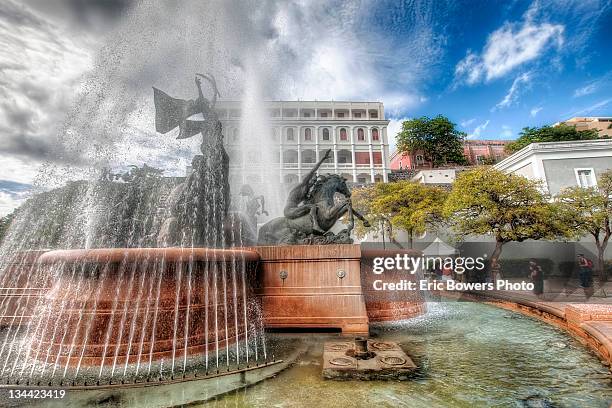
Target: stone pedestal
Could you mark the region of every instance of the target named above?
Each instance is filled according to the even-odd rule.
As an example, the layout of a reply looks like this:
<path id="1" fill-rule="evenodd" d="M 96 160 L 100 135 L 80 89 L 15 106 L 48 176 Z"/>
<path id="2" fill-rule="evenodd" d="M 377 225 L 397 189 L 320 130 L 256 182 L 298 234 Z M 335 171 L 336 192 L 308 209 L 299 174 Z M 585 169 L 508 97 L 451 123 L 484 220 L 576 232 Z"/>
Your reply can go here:
<path id="1" fill-rule="evenodd" d="M 323 245 L 319 246 L 268 246 L 251 248 L 260 254 L 260 263 L 257 294 L 261 298 L 265 325 L 269 328 L 297 328 L 340 329 L 343 334 L 368 334 L 368 318 L 360 278 L 360 247 L 356 245 Z"/>
<path id="2" fill-rule="evenodd" d="M 327 379 L 339 379 L 344 380 L 349 379 L 372 380 L 407 380 L 413 371 L 417 368 L 413 361 L 406 355 L 397 343 L 360 339 L 348 342 L 325 342 L 323 358 L 323 377 Z M 366 346 L 360 346 L 360 342 L 365 342 Z"/>

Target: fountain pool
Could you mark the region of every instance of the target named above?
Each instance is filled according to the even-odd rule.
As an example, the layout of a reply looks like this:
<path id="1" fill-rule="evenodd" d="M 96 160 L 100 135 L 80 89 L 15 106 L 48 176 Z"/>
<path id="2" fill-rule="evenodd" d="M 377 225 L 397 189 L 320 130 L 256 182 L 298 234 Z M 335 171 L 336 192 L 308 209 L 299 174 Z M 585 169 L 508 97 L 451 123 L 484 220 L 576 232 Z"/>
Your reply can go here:
<path id="1" fill-rule="evenodd" d="M 283 406 L 424 407 L 531 407 L 608 407 L 612 401 L 611 375 L 606 367 L 577 342 L 559 330 L 540 322 L 515 313 L 476 303 L 449 303 L 428 303 L 428 313 L 420 317 L 391 324 L 382 323 L 371 327 L 372 338 L 400 342 L 419 367 L 414 379 L 407 382 L 364 382 L 323 380 L 321 373 L 323 343 L 330 338 L 318 334 L 307 337 L 311 347 L 298 364 L 278 376 L 247 389 L 237 391 L 200 406 L 256 406 L 267 407 L 279 404 Z"/>

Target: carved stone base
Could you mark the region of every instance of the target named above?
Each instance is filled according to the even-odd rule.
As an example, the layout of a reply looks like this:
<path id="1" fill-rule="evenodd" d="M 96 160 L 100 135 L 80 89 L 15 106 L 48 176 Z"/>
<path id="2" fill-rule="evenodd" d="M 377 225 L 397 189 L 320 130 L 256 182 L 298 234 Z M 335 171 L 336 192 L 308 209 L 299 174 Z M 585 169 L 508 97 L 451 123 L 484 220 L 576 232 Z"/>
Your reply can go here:
<path id="1" fill-rule="evenodd" d="M 358 245 L 295 245 L 293 246 L 271 246 L 251 248 L 260 254 L 260 267 L 256 292 L 261 299 L 265 325 L 269 328 L 319 328 L 340 329 L 345 334 L 368 334 L 368 319 L 360 279 L 360 249 Z"/>
<path id="2" fill-rule="evenodd" d="M 324 343 L 323 368 L 322 374 L 325 379 L 331 379 L 346 380 L 350 379 L 369 380 L 408 380 L 417 367 L 414 363 L 403 351 L 397 343 L 360 339 L 353 341 Z"/>

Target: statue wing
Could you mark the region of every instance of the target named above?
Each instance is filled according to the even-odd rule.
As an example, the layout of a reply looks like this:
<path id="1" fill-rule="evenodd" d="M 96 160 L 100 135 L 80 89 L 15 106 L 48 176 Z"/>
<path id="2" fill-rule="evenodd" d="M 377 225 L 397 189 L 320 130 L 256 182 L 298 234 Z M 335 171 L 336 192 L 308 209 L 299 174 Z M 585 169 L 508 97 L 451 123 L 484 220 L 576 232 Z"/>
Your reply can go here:
<path id="1" fill-rule="evenodd" d="M 179 123 L 179 127 L 180 131 L 177 139 L 185 139 L 193 136 L 202 131 L 204 122 L 200 121 L 184 120 L 183 122 Z"/>
<path id="2" fill-rule="evenodd" d="M 155 123 L 157 132 L 164 134 L 179 126 L 181 127 L 181 133 L 178 138 L 186 138 L 197 134 L 200 130 L 195 131 L 193 124 L 188 124 L 187 118 L 199 112 L 197 103 L 192 100 L 184 100 L 171 97 L 164 92 L 154 87 L 154 101 L 156 112 Z"/>

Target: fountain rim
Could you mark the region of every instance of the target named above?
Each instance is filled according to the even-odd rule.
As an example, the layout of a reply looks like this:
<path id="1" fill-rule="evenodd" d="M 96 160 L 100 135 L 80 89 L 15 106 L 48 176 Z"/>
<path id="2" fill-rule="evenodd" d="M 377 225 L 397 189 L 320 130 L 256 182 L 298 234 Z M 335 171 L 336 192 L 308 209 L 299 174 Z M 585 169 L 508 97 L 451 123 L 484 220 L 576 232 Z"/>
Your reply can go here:
<path id="1" fill-rule="evenodd" d="M 100 263 L 139 262 L 143 260 L 174 262 L 203 261 L 234 262 L 238 261 L 255 262 L 260 261 L 260 256 L 256 251 L 238 248 L 225 249 L 221 248 L 168 247 L 166 248 L 107 248 L 85 249 L 72 249 L 52 250 L 40 255 L 36 262 L 43 264 L 55 263 L 59 261 L 69 263 Z"/>
<path id="2" fill-rule="evenodd" d="M 149 381 L 125 382 L 116 381 L 114 382 L 97 384 L 93 383 L 85 385 L 81 384 L 72 385 L 70 381 L 62 384 L 56 383 L 50 384 L 41 381 L 37 382 L 26 382 L 17 384 L 13 383 L 9 384 L 5 382 L 0 384 L 0 390 L 7 389 L 53 389 L 78 390 L 98 390 L 123 388 L 139 388 L 174 384 L 202 380 L 207 380 L 232 375 L 240 374 L 267 367 L 278 365 L 285 362 L 282 358 L 271 361 L 262 363 L 258 363 L 234 370 L 227 371 L 221 370 L 211 370 L 208 374 L 206 373 L 199 375 L 196 374 L 187 376 L 177 375 L 173 377 L 160 378 Z"/>

